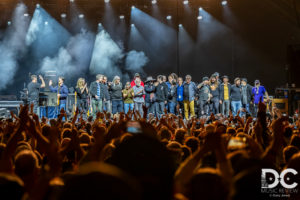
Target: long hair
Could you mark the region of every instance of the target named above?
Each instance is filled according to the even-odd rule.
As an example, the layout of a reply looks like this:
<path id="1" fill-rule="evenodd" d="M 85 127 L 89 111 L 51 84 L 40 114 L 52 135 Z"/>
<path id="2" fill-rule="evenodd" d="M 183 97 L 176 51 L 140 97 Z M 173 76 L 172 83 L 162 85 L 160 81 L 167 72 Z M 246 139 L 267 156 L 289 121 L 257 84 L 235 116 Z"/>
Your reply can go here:
<path id="1" fill-rule="evenodd" d="M 120 77 L 119 76 L 115 76 L 113 79 L 113 84 L 116 85 L 116 79 L 120 79 Z M 121 83 L 121 82 L 120 81 L 120 83 Z"/>
<path id="2" fill-rule="evenodd" d="M 85 79 L 83 78 L 79 78 L 77 82 L 77 84 L 76 88 L 83 88 L 84 87 Z"/>
<path id="3" fill-rule="evenodd" d="M 211 76 L 209 82 L 210 87 L 213 91 L 217 89 L 219 85 L 218 80 L 216 77 Z M 216 80 L 213 84 L 212 80 L 214 77 Z"/>

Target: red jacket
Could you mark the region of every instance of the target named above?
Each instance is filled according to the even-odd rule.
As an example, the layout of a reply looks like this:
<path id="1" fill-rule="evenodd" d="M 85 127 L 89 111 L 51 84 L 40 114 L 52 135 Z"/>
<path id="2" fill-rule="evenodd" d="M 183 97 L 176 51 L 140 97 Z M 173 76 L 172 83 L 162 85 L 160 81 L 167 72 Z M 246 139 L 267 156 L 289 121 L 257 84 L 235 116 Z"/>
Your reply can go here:
<path id="1" fill-rule="evenodd" d="M 135 80 L 136 79 L 132 80 L 131 85 L 131 87 L 133 87 L 137 84 L 135 84 Z M 142 80 L 141 82 L 141 86 L 145 87 L 144 86 L 144 84 Z"/>

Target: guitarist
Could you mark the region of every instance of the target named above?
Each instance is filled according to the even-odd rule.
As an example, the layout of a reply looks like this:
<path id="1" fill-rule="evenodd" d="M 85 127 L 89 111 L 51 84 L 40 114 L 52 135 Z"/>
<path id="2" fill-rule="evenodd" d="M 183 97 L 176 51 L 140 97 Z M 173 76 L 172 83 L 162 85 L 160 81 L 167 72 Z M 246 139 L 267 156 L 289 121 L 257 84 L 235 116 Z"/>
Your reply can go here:
<path id="1" fill-rule="evenodd" d="M 49 85 L 51 92 L 56 92 L 57 94 L 58 105 L 59 111 L 60 111 L 63 107 L 66 112 L 66 105 L 68 93 L 68 89 L 66 85 L 64 83 L 64 77 L 59 77 L 58 82 L 58 86 L 52 87 L 53 83 L 51 79 L 49 82 Z"/>

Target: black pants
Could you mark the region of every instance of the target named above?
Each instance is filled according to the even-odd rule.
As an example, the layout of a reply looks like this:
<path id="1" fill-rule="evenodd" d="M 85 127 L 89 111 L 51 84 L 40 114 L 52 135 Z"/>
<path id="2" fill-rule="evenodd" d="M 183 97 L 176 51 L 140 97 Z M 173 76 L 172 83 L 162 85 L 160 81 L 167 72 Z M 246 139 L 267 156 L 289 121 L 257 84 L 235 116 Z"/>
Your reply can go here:
<path id="1" fill-rule="evenodd" d="M 79 110 L 79 112 L 87 113 L 88 107 L 87 99 L 77 99 L 77 106 Z"/>
<path id="2" fill-rule="evenodd" d="M 218 114 L 219 112 L 219 100 L 220 102 L 219 98 L 215 98 L 211 99 L 210 107 L 210 111 L 214 114 Z"/>
<path id="3" fill-rule="evenodd" d="M 184 106 L 183 101 L 179 101 L 178 100 L 177 105 L 176 113 L 177 115 L 182 114 L 183 116 L 184 112 Z"/>

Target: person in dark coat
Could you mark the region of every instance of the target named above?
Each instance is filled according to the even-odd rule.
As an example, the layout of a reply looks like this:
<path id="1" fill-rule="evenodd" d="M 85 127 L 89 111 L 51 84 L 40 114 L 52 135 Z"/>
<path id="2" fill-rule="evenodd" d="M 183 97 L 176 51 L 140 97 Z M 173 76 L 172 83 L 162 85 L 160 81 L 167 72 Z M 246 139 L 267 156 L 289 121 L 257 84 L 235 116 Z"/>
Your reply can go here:
<path id="1" fill-rule="evenodd" d="M 155 92 L 156 94 L 156 88 L 154 84 L 155 81 L 157 81 L 150 76 L 146 78 L 145 84 L 145 88 L 144 86 L 145 94 L 145 103 L 149 113 L 155 114 L 156 104 L 156 97 Z"/>

